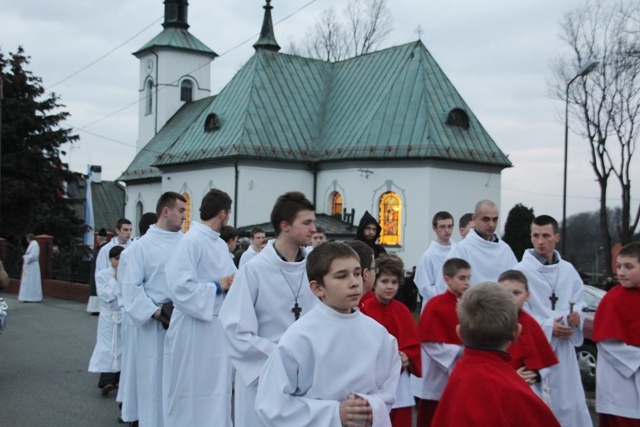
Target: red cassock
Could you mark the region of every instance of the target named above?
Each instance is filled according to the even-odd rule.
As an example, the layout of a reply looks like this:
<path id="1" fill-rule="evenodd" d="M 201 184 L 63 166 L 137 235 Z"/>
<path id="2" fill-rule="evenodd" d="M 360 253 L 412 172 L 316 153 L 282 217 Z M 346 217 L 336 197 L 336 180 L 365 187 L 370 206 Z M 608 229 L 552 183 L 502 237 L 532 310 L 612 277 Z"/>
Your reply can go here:
<path id="1" fill-rule="evenodd" d="M 467 347 L 453 370 L 436 410 L 432 425 L 445 427 L 450 426 L 489 426 L 504 427 L 508 426 L 519 427 L 525 425 L 529 427 L 552 427 L 560 425 L 549 408 L 514 370 L 510 363 L 508 353 L 497 351 L 476 349 Z"/>
<path id="2" fill-rule="evenodd" d="M 370 291 L 363 294 L 360 301 L 358 305 L 358 308 L 362 311 L 364 307 L 366 301 L 372 298 L 375 298 L 375 293 L 372 291 Z"/>
<path id="3" fill-rule="evenodd" d="M 596 342 L 608 339 L 616 339 L 633 346 L 640 346 L 640 316 L 637 314 L 640 309 L 640 288 L 626 288 L 620 285 L 616 285 L 607 293 L 598 306 L 594 319 L 594 323 L 593 340 Z"/>
<path id="4" fill-rule="evenodd" d="M 385 327 L 389 333 L 395 337 L 398 343 L 399 350 L 405 353 L 411 361 L 412 367 L 411 373 L 415 376 L 421 377 L 421 361 L 420 344 L 417 331 L 412 315 L 405 305 L 396 300 L 392 300 L 389 304 L 384 305 L 377 300 L 377 298 L 373 297 L 366 300 L 362 309 L 362 313 L 372 318 Z"/>
<path id="5" fill-rule="evenodd" d="M 511 364 L 516 370 L 524 366 L 527 370 L 536 371 L 549 367 L 558 363 L 557 358 L 549 342 L 540 326 L 534 318 L 524 311 L 520 310 L 518 318 L 518 322 L 522 325 L 522 332 L 518 340 L 509 346 L 508 351 L 511 357 Z"/>
<path id="6" fill-rule="evenodd" d="M 458 318 L 456 310 L 457 304 L 457 297 L 451 291 L 447 291 L 442 294 L 438 295 L 430 300 L 425 307 L 418 324 L 418 332 L 420 341 L 462 345 L 462 342 L 455 331 L 458 324 Z"/>

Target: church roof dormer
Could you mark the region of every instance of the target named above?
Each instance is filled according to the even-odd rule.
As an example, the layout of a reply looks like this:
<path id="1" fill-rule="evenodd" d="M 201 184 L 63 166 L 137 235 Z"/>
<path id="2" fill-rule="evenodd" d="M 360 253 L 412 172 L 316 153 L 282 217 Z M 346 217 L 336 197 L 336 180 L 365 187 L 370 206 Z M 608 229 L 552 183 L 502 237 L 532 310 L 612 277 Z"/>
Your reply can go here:
<path id="1" fill-rule="evenodd" d="M 274 32 L 271 14 L 271 9 L 274 9 L 270 4 L 271 0 L 266 0 L 266 5 L 262 7 L 265 9 L 263 23 L 259 39 L 253 46 L 256 50 L 263 49 L 272 51 L 277 52 L 281 49 L 276 40 Z"/>
<path id="2" fill-rule="evenodd" d="M 163 31 L 137 51 L 132 54 L 139 58 L 155 48 L 167 48 L 186 51 L 203 55 L 208 56 L 212 59 L 218 56 L 217 54 L 189 32 L 188 15 L 188 0 L 165 0 L 165 16 L 163 26 Z"/>

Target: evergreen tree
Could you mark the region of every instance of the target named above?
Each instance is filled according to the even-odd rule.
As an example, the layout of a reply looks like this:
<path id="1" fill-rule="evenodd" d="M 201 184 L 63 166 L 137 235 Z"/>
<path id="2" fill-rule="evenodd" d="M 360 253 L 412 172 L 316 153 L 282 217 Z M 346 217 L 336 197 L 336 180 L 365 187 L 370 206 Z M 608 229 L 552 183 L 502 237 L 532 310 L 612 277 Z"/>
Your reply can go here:
<path id="1" fill-rule="evenodd" d="M 65 153 L 60 150 L 62 144 L 75 142 L 79 137 L 61 126 L 70 113 L 59 110 L 65 106 L 60 104 L 58 96 L 52 93 L 45 97 L 41 79 L 25 68 L 30 62 L 20 46 L 17 51 L 6 56 L 0 50 L 0 72 L 4 88 L 1 112 L 1 140 L 0 235 L 17 244 L 28 233 L 53 235 L 58 245 L 68 246 L 84 233 L 85 228 L 84 221 L 75 215 L 72 206 L 80 201 L 68 199 L 65 194 L 66 183 L 76 181 L 77 177 L 62 164 L 59 156 Z"/>
<path id="2" fill-rule="evenodd" d="M 505 226 L 505 232 L 503 239 L 511 248 L 519 261 L 521 260 L 525 250 L 532 247 L 530 235 L 530 226 L 535 216 L 533 212 L 533 208 L 529 208 L 519 203 L 514 206 L 509 212 Z"/>

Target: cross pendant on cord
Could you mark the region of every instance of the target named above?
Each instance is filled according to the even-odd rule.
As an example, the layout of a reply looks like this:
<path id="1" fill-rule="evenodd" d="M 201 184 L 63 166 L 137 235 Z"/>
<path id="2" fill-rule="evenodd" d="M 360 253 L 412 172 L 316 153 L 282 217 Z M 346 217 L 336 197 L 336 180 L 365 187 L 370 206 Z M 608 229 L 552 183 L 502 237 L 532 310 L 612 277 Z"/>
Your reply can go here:
<path id="1" fill-rule="evenodd" d="M 558 301 L 558 298 L 555 294 L 555 292 L 553 292 L 549 299 L 551 302 L 551 306 L 552 310 L 555 310 L 555 306 L 557 301 Z"/>
<path id="2" fill-rule="evenodd" d="M 300 316 L 302 309 L 298 304 L 296 301 L 295 304 L 293 308 L 290 310 L 294 313 L 295 319 L 296 320 L 298 320 Z"/>

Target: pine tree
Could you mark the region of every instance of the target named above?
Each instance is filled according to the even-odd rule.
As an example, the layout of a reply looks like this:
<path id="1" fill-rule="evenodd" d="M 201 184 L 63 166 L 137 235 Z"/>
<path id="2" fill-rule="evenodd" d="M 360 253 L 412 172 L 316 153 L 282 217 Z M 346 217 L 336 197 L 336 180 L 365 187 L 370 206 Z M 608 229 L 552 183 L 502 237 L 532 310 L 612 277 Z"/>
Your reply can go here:
<path id="1" fill-rule="evenodd" d="M 535 217 L 532 208 L 528 208 L 522 204 L 518 203 L 509 212 L 505 225 L 505 232 L 503 239 L 511 248 L 519 261 L 521 260 L 525 250 L 532 247 L 530 232 L 531 223 Z"/>
<path id="2" fill-rule="evenodd" d="M 6 56 L 0 50 L 0 69 L 4 90 L 1 113 L 1 141 L 2 145 L 0 177 L 0 235 L 17 244 L 28 233 L 53 235 L 58 245 L 66 246 L 75 242 L 85 230 L 84 221 L 75 215 L 72 207 L 80 201 L 66 198 L 65 193 L 66 183 L 77 181 L 77 176 L 63 165 L 60 159 L 62 144 L 76 142 L 79 137 L 61 126 L 70 113 L 60 110 L 65 106 L 59 103 L 59 98 L 54 92 L 45 97 L 42 79 L 25 69 L 30 59 L 20 46 L 17 51 Z"/>

